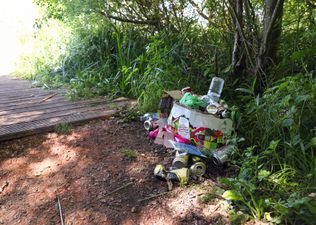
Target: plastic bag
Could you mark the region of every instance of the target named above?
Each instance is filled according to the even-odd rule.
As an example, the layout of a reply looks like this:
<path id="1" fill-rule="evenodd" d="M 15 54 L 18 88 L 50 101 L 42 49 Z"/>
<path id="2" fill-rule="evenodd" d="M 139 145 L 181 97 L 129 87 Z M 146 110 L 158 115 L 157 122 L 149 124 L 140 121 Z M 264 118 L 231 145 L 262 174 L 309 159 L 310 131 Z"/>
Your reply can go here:
<path id="1" fill-rule="evenodd" d="M 190 93 L 185 93 L 181 99 L 180 98 L 180 103 L 193 109 L 198 109 L 200 108 L 205 109 L 207 105 L 207 103 L 206 103 L 198 98 L 198 97 L 193 95 Z"/>

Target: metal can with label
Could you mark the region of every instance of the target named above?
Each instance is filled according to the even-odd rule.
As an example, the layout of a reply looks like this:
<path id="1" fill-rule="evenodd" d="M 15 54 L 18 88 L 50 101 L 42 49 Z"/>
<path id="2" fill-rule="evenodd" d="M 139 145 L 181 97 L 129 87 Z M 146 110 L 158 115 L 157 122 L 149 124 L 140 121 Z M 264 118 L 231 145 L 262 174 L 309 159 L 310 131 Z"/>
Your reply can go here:
<path id="1" fill-rule="evenodd" d="M 172 167 L 175 168 L 179 169 L 180 168 L 186 167 L 188 165 L 189 155 L 188 153 L 179 153 L 177 150 L 176 155 L 176 157 L 174 159 L 172 163 Z"/>

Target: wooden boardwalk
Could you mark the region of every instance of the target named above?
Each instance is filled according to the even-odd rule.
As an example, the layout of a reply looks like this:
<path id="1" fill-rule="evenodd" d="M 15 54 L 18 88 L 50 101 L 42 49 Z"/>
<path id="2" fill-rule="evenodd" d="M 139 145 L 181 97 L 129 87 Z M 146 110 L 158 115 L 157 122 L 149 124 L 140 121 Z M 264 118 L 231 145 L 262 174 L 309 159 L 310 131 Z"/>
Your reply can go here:
<path id="1" fill-rule="evenodd" d="M 116 113 L 119 107 L 131 106 L 134 102 L 125 98 L 116 99 L 111 101 L 103 97 L 93 99 L 77 101 L 70 101 L 65 98 L 65 90 L 45 90 L 41 88 L 32 88 L 30 82 L 22 80 L 16 80 L 6 76 L 0 76 L 0 141 L 12 139 L 43 132 L 55 130 L 54 129 L 56 125 L 63 122 L 75 124 L 82 123 L 90 120 L 109 117 Z"/>

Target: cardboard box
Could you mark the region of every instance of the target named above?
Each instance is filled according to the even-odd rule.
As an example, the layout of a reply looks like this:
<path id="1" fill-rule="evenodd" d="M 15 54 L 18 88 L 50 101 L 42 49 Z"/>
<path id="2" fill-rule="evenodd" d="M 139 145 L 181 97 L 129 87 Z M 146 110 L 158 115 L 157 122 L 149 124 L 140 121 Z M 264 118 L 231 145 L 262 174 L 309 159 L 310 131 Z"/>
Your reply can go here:
<path id="1" fill-rule="evenodd" d="M 178 118 L 182 116 L 186 117 L 189 121 L 191 126 L 196 127 L 203 127 L 208 128 L 212 130 L 217 130 L 221 131 L 226 135 L 230 135 L 233 130 L 233 122 L 230 118 L 221 119 L 213 115 L 206 112 L 199 111 L 191 109 L 188 107 L 184 106 L 177 102 L 174 102 L 174 104 L 171 110 L 168 120 L 168 125 L 172 124 L 172 119 L 174 118 Z"/>

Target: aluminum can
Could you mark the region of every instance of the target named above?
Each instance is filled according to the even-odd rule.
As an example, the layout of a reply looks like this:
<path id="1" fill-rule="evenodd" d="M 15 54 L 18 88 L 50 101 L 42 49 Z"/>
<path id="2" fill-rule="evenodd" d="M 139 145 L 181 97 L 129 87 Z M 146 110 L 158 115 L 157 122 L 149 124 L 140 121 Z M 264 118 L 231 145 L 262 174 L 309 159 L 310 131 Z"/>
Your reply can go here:
<path id="1" fill-rule="evenodd" d="M 179 169 L 180 168 L 186 167 L 188 165 L 189 155 L 190 154 L 184 153 L 179 153 L 177 150 L 176 156 L 173 161 L 172 163 L 172 167 L 175 168 Z"/>
<path id="2" fill-rule="evenodd" d="M 194 163 L 192 166 L 191 164 L 190 170 L 190 174 L 191 176 L 195 176 L 200 177 L 204 175 L 206 171 L 206 165 L 202 162 L 198 162 Z"/>
<path id="3" fill-rule="evenodd" d="M 232 145 L 227 145 L 213 151 L 212 157 L 213 161 L 216 165 L 222 165 L 229 161 L 229 158 L 234 149 L 234 146 Z"/>

